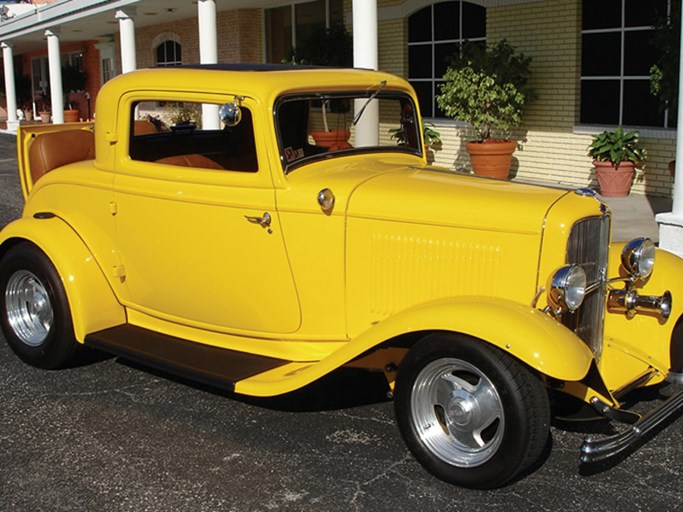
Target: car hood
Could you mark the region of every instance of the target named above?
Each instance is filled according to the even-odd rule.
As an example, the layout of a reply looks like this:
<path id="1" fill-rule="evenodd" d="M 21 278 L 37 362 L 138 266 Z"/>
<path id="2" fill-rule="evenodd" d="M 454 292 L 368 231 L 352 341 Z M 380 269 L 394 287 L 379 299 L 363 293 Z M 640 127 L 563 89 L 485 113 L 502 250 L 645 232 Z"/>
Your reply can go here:
<path id="1" fill-rule="evenodd" d="M 569 192 L 564 189 L 471 176 L 436 167 L 407 167 L 378 174 L 357 186 L 351 195 L 346 214 L 351 217 L 382 219 L 390 221 L 420 223 L 451 226 L 464 228 L 535 234 L 541 233 L 547 213 L 551 206 Z"/>

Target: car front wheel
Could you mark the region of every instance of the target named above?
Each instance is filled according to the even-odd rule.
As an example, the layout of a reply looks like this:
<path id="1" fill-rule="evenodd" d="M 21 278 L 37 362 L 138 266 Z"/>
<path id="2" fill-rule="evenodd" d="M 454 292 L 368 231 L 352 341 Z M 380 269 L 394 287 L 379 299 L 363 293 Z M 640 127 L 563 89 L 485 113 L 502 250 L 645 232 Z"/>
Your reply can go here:
<path id="1" fill-rule="evenodd" d="M 12 247 L 4 256 L 0 262 L 0 322 L 5 339 L 14 352 L 26 363 L 41 368 L 50 369 L 62 366 L 69 359 L 75 348 L 75 341 L 71 316 L 65 292 L 60 278 L 55 268 L 45 254 L 32 244 L 25 242 Z"/>
<path id="2" fill-rule="evenodd" d="M 480 488 L 499 487 L 509 482 L 538 460 L 545 446 L 549 430 L 549 406 L 547 392 L 541 380 L 522 364 L 499 349 L 479 340 L 451 334 L 435 334 L 425 338 L 412 348 L 400 366 L 395 388 L 395 412 L 400 431 L 408 447 L 419 462 L 429 471 L 442 480 L 465 487 Z"/>

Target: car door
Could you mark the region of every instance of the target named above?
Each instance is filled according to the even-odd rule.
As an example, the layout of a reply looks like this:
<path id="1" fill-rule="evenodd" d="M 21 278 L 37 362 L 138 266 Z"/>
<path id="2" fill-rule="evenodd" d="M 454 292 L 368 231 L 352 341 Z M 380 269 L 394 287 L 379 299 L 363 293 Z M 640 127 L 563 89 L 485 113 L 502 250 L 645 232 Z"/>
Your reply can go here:
<path id="1" fill-rule="evenodd" d="M 119 159 L 115 182 L 115 212 L 118 248 L 122 265 L 117 271 L 123 283 L 126 305 L 143 313 L 175 322 L 222 332 L 257 333 L 292 333 L 299 328 L 301 313 L 276 210 L 273 186 L 262 145 L 254 105 L 250 99 L 240 97 L 242 120 L 237 126 L 202 129 L 201 107 L 209 104 L 209 112 L 218 110 L 217 99 L 186 93 L 175 98 L 172 94 L 155 95 L 130 93 L 122 101 L 119 114 L 130 119 L 118 129 L 131 132 L 120 145 L 124 154 Z"/>

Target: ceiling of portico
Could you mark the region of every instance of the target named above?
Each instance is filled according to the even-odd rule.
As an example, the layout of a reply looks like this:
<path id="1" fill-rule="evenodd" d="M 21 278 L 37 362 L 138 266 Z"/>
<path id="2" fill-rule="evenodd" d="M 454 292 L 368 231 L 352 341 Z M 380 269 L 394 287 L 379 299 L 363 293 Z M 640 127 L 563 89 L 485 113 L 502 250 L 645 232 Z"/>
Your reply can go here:
<path id="1" fill-rule="evenodd" d="M 62 43 L 74 42 L 86 40 L 112 41 L 119 28 L 115 15 L 117 10 L 122 9 L 126 11 L 131 10 L 136 28 L 140 29 L 149 26 L 166 23 L 197 16 L 197 0 L 131 0 L 100 2 L 94 1 L 75 12 L 64 13 L 66 6 L 83 7 L 84 2 L 76 0 L 58 0 L 54 3 L 38 7 L 38 12 L 0 21 L 0 41 L 14 45 L 16 53 L 45 48 L 45 38 L 44 33 L 46 29 L 57 30 Z M 283 5 L 283 0 L 216 0 L 217 11 L 245 8 L 259 8 Z M 60 15 L 54 14 L 60 6 Z"/>

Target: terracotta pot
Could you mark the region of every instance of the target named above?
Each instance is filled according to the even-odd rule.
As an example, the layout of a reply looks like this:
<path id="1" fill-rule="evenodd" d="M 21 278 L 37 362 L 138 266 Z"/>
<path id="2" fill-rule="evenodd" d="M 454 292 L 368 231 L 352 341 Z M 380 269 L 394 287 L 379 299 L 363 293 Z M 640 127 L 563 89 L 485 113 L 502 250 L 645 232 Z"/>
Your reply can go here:
<path id="1" fill-rule="evenodd" d="M 501 140 L 489 140 L 481 142 L 472 142 L 465 144 L 469 153 L 474 173 L 477 175 L 503 179 L 508 178 L 513 153 L 517 145 L 517 141 Z"/>
<path id="2" fill-rule="evenodd" d="M 350 130 L 333 130 L 328 132 L 324 131 L 319 131 L 311 132 L 311 136 L 314 138 L 316 145 L 326 147 L 331 151 L 343 149 L 347 149 L 352 147 L 348 140 L 350 136 Z"/>
<path id="3" fill-rule="evenodd" d="M 624 197 L 628 196 L 634 177 L 634 164 L 631 162 L 621 162 L 619 166 L 615 166 L 610 162 L 602 162 L 594 161 L 593 164 L 595 168 L 601 195 L 607 197 Z"/>
<path id="4" fill-rule="evenodd" d="M 76 109 L 65 109 L 64 112 L 64 122 L 79 122 L 80 116 L 80 111 Z"/>

